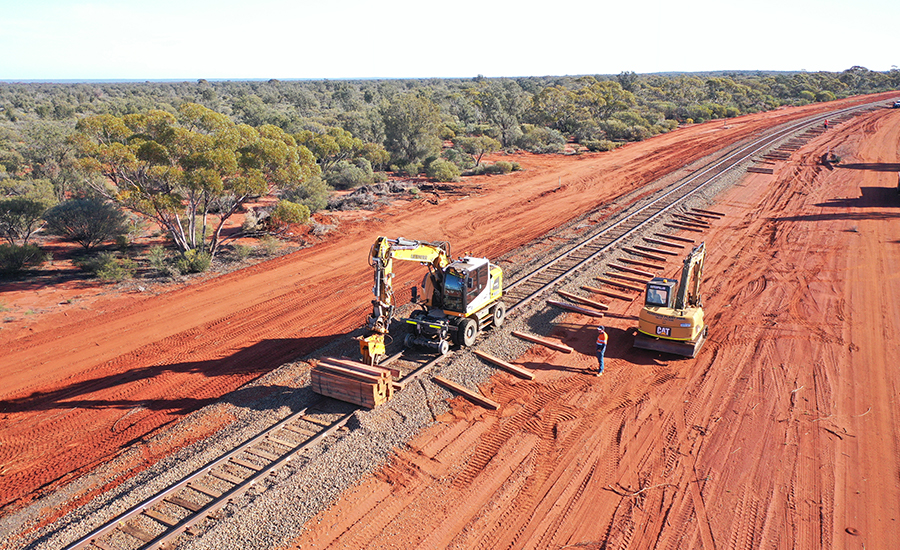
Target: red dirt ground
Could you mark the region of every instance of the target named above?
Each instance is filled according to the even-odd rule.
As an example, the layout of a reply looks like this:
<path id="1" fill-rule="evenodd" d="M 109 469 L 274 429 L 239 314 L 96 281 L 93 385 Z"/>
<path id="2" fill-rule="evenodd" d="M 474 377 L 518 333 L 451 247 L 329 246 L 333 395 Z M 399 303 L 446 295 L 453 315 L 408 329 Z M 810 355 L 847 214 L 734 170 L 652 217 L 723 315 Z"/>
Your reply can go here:
<path id="1" fill-rule="evenodd" d="M 900 199 L 896 185 L 900 163 L 900 111 L 882 110 L 853 120 L 821 136 L 777 166 L 775 176 L 752 174 L 721 197 L 714 209 L 727 215 L 702 237 L 708 245 L 703 288 L 711 337 L 696 359 L 675 360 L 629 347 L 641 301 L 615 303 L 604 323 L 611 335 L 605 376 L 592 377 L 594 328 L 589 318 L 573 314 L 553 332 L 577 351 L 570 355 L 535 347 L 516 362 L 537 372 L 534 382 L 499 373 L 480 390 L 502 405 L 491 413 L 456 398 L 452 412 L 306 526 L 309 530 L 289 548 L 729 548 L 892 548 L 900 536 L 900 442 L 898 436 L 900 373 Z M 816 162 L 829 145 L 844 161 L 831 171 Z M 675 261 L 666 273 L 680 272 Z"/>
<path id="2" fill-rule="evenodd" d="M 620 344 L 610 347 L 610 377 L 596 380 L 548 366 L 533 386 L 500 377 L 490 391 L 505 404 L 501 416 L 481 415 L 460 403 L 461 420 L 430 429 L 415 455 L 434 461 L 428 454 L 477 442 L 477 454 L 461 472 L 433 473 L 398 462 L 400 469 L 385 468 L 381 493 L 392 499 L 395 477 L 447 483 L 414 491 L 457 489 L 457 497 L 500 498 L 497 509 L 469 507 L 469 514 L 433 515 L 452 524 L 422 533 L 448 541 L 508 541 L 515 523 L 516 539 L 546 546 L 532 536 L 593 540 L 664 535 L 669 540 L 735 536 L 741 541 L 774 540 L 783 546 L 792 536 L 835 541 L 845 522 L 869 536 L 892 532 L 898 501 L 896 491 L 865 492 L 866 483 L 896 489 L 897 434 L 889 425 L 896 408 L 892 366 L 898 364 L 893 325 L 897 321 L 895 236 L 887 224 L 897 213 L 878 206 L 887 173 L 865 168 L 820 172 L 810 161 L 788 164 L 773 188 L 770 175 L 750 178 L 725 199 L 730 227 L 711 232 L 707 290 L 713 340 L 695 362 L 658 361 L 638 355 L 639 369 L 625 369 L 635 358 Z M 88 471 L 186 415 L 267 372 L 361 326 L 370 305 L 370 270 L 364 259 L 376 235 L 451 241 L 456 251 L 496 257 L 591 209 L 761 129 L 809 114 L 873 100 L 869 97 L 760 114 L 685 128 L 613 152 L 572 157 L 526 155 L 517 159 L 527 170 L 507 176 L 478 178 L 460 185 L 464 194 L 420 199 L 346 223 L 326 242 L 243 270 L 164 292 L 87 296 L 68 304 L 66 290 L 3 286 L 3 305 L 44 311 L 4 325 L 0 335 L 0 509 L 17 509 L 39 494 Z M 900 113 L 880 111 L 821 139 L 843 138 L 861 165 L 897 161 L 896 140 L 878 138 Z M 146 449 L 131 471 L 136 473 L 174 449 Z M 588 332 L 574 322 L 565 338 L 589 352 Z M 717 507 L 735 508 L 734 521 L 705 513 L 714 494 Z M 842 516 L 823 526 L 808 511 L 821 508 L 837 514 L 839 503 Z M 536 352 L 524 363 L 563 365 L 565 359 Z M 513 442 L 497 439 L 501 422 L 512 422 Z M 611 332 L 615 342 L 632 322 L 626 317 Z M 498 494 L 473 479 L 501 480 Z M 570 359 L 579 369 L 590 362 L 579 354 Z M 578 515 L 590 511 L 592 521 L 576 526 Z M 856 367 L 852 387 L 840 375 Z M 645 490 L 632 498 L 615 495 Z M 566 502 L 556 491 L 573 495 Z"/>

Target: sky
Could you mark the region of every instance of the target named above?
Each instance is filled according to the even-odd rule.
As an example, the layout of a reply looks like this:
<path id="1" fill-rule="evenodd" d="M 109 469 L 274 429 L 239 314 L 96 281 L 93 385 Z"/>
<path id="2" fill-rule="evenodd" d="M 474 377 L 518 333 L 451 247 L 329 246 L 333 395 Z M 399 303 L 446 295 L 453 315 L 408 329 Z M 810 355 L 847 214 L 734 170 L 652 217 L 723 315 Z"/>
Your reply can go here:
<path id="1" fill-rule="evenodd" d="M 518 1 L 476 0 L 427 1 L 417 0 L 0 0 L 0 81 L 315 79 L 500 77 L 735 70 L 814 71 L 842 71 L 856 65 L 883 72 L 900 65 L 900 0 L 764 0 L 736 2 L 717 0 L 620 0 Z"/>

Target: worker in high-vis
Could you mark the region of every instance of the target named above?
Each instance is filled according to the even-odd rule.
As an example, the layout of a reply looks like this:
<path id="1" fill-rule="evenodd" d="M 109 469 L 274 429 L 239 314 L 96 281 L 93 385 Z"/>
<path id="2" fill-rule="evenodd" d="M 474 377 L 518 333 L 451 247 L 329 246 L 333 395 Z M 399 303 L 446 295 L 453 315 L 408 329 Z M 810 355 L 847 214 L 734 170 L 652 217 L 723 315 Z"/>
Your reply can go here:
<path id="1" fill-rule="evenodd" d="M 596 345 L 596 353 L 599 364 L 599 369 L 596 376 L 602 376 L 604 369 L 604 357 L 608 341 L 608 337 L 604 326 L 598 326 L 598 331 Z"/>

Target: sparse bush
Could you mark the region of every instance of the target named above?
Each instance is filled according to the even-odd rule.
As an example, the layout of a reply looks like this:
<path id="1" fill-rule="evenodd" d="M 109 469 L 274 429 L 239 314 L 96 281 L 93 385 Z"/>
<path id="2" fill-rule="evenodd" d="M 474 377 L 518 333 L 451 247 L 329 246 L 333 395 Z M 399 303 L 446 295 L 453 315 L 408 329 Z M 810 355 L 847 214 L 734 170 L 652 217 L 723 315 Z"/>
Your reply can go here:
<path id="1" fill-rule="evenodd" d="M 39 267 L 50 258 L 50 254 L 40 249 L 37 245 L 31 244 L 22 245 L 8 244 L 0 244 L 0 273 L 9 274 L 17 272 L 29 268 Z"/>
<path id="2" fill-rule="evenodd" d="M 244 217 L 241 228 L 244 233 L 251 233 L 258 230 L 259 222 L 267 216 L 265 214 L 261 215 L 253 208 L 249 208 Z"/>
<path id="3" fill-rule="evenodd" d="M 259 239 L 259 243 L 255 249 L 256 254 L 260 256 L 267 257 L 271 256 L 277 253 L 281 245 L 279 240 L 269 235 L 265 235 Z"/>
<path id="4" fill-rule="evenodd" d="M 24 196 L 0 197 L 0 236 L 12 244 L 21 241 L 26 244 L 31 235 L 40 229 L 42 222 L 41 217 L 48 209 L 50 204 L 48 200 Z"/>
<path id="5" fill-rule="evenodd" d="M 323 236 L 335 228 L 335 226 L 333 225 L 317 223 L 313 223 L 311 227 L 311 233 L 316 236 Z"/>
<path id="6" fill-rule="evenodd" d="M 240 261 L 244 261 L 249 257 L 253 250 L 250 246 L 238 243 L 233 245 L 233 250 L 236 258 Z"/>
<path id="7" fill-rule="evenodd" d="M 117 258 L 112 252 L 103 252 L 96 256 L 80 260 L 75 262 L 81 269 L 104 281 L 111 282 L 119 282 L 133 277 L 137 265 L 132 260 L 125 258 Z"/>
<path id="8" fill-rule="evenodd" d="M 199 273 L 208 270 L 211 263 L 211 255 L 206 251 L 195 249 L 191 249 L 186 251 L 179 256 L 175 258 L 174 266 L 181 274 L 194 273 Z"/>

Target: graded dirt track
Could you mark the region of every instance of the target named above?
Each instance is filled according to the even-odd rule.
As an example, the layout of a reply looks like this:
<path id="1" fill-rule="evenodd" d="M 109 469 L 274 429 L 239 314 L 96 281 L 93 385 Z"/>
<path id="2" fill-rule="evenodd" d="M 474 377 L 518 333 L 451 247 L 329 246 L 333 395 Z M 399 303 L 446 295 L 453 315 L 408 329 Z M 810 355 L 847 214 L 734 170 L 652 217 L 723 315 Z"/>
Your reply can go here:
<path id="1" fill-rule="evenodd" d="M 482 178 L 463 183 L 457 195 L 423 198 L 340 227 L 339 234 L 311 248 L 198 284 L 154 295 L 132 294 L 102 298 L 78 310 L 62 305 L 23 324 L 4 324 L 0 352 L 3 362 L 0 385 L 0 509 L 17 509 L 40 493 L 88 471 L 178 419 L 267 372 L 361 326 L 369 308 L 371 271 L 363 259 L 376 235 L 451 241 L 455 251 L 496 257 L 625 192 L 631 191 L 720 147 L 752 136 L 765 128 L 810 114 L 875 99 L 871 97 L 778 111 L 686 128 L 609 153 L 566 157 L 524 156 L 520 161 L 527 170 L 506 177 Z M 675 466 L 682 463 L 676 458 L 706 442 L 693 427 L 700 421 L 671 412 L 659 419 L 668 404 L 680 403 L 680 389 L 672 397 L 642 389 L 627 398 L 610 388 L 596 396 L 588 390 L 603 382 L 565 377 L 530 389 L 511 386 L 509 402 L 519 400 L 523 411 L 509 414 L 533 431 L 521 434 L 551 452 L 558 441 L 544 438 L 573 407 L 592 411 L 573 426 L 582 437 L 592 417 L 605 427 L 591 436 L 603 439 L 611 428 L 620 438 L 647 438 L 641 468 L 659 476 L 649 453 L 661 436 L 638 429 L 643 422 L 664 423 L 673 434 L 668 456 Z M 731 389 L 703 383 L 707 371 L 681 362 L 652 362 L 647 369 L 644 382 L 671 384 L 674 376 L 695 380 L 697 396 Z M 710 345 L 696 365 L 719 364 L 719 355 L 742 366 L 763 328 L 735 334 L 733 350 L 724 344 Z M 143 458 L 131 468 L 134 474 L 180 446 L 212 433 L 229 419 L 224 419 L 164 448 L 142 447 Z M 686 517 L 691 517 L 690 500 L 683 498 L 684 487 L 647 490 L 642 498 L 660 498 Z M 869 293 L 864 284 L 855 291 L 873 307 L 883 308 L 887 323 L 896 318 L 894 304 L 882 293 Z M 789 392 L 797 386 L 813 387 L 807 371 L 778 375 Z M 742 277 L 760 267 L 760 256 L 747 252 L 733 269 Z M 581 406 L 572 400 L 556 414 L 555 397 L 573 391 L 583 393 Z M 765 352 L 792 360 L 820 352 L 811 346 L 798 356 L 788 347 Z M 536 480 L 552 479 L 549 458 L 539 458 L 546 466 L 525 484 L 534 493 Z M 861 352 L 845 352 L 854 361 L 863 353 L 891 364 L 886 345 L 880 356 L 858 343 Z M 36 290 L 4 287 L 4 299 L 8 304 Z M 643 483 L 630 468 L 615 480 L 633 489 Z M 616 363 L 627 364 L 625 350 L 612 347 L 611 377 L 616 377 Z M 862 177 L 881 172 L 839 169 L 828 177 Z M 878 273 L 896 273 L 874 262 L 864 268 L 875 285 Z M 820 334 L 832 325 L 814 322 L 794 329 Z M 825 305 L 802 297 L 791 307 L 815 310 Z M 716 319 L 713 342 L 728 342 L 721 335 L 728 322 Z M 844 340 L 876 338 L 857 326 Z M 742 400 L 761 390 L 755 381 L 746 382 Z M 852 439 L 839 431 L 855 427 L 849 422 L 833 428 L 845 442 Z M 621 428 L 609 416 L 620 419 L 639 415 Z M 734 237 L 734 246 L 749 246 L 745 235 Z M 534 420 L 530 415 L 540 402 L 548 405 Z M 892 408 L 861 418 L 882 419 Z M 842 311 L 845 316 L 855 311 L 848 298 Z M 859 311 L 880 319 L 882 309 Z M 623 499 L 638 514 L 637 498 Z M 866 219 L 854 220 L 860 238 Z M 712 295 L 710 311 L 723 311 L 716 303 Z M 797 430 L 796 442 L 811 445 Z M 745 223 L 765 223 L 757 214 Z M 795 485 L 806 487 L 804 480 L 791 478 Z M 812 475 L 803 467 L 795 476 Z M 551 369 L 545 374 L 552 378 L 561 374 Z M 794 229 L 806 238 L 805 226 Z M 792 197 L 793 182 L 784 183 Z M 801 263 L 815 261 L 807 253 Z M 846 486 L 839 496 L 849 499 Z M 792 399 L 806 398 L 799 390 Z M 764 437 L 758 445 L 773 444 Z"/>
<path id="2" fill-rule="evenodd" d="M 678 359 L 629 347 L 641 302 L 617 302 L 604 322 L 611 337 L 604 377 L 590 376 L 596 320 L 572 313 L 553 333 L 577 351 L 570 355 L 536 347 L 515 362 L 537 372 L 533 382 L 500 373 L 480 390 L 501 404 L 499 411 L 485 411 L 457 397 L 452 411 L 307 526 L 308 530 L 291 548 L 725 548 L 891 548 L 900 534 L 900 442 L 898 438 L 900 371 L 900 198 L 897 187 L 900 164 L 900 112 L 885 109 L 861 116 L 825 133 L 776 167 L 775 175 L 750 174 L 719 199 L 714 209 L 727 215 L 702 237 L 708 246 L 703 288 L 710 339 L 695 359 Z M 831 171 L 818 162 L 829 145 L 844 161 Z M 677 262 L 669 262 L 668 276 L 679 273 Z"/>

